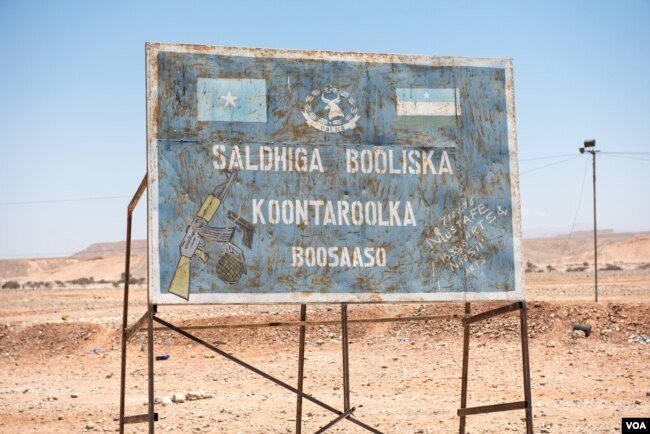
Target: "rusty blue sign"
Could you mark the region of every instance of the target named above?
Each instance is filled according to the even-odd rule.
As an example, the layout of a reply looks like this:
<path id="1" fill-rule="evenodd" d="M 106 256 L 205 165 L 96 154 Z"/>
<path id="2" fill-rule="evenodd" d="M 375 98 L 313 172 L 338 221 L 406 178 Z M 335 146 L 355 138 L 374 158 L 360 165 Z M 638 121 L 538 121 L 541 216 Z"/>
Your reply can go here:
<path id="1" fill-rule="evenodd" d="M 150 299 L 156 303 L 235 303 L 523 300 L 518 174 L 511 60 L 250 49 L 151 43 L 147 45 L 147 96 L 149 248 Z"/>

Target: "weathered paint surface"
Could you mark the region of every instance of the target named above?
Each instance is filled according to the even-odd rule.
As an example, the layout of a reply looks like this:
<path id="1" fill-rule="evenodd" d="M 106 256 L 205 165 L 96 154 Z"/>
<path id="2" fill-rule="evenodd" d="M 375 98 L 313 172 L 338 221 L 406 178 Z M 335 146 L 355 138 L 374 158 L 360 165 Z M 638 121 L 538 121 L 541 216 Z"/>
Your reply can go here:
<path id="1" fill-rule="evenodd" d="M 523 299 L 521 247 L 512 68 L 510 60 L 451 58 L 264 50 L 158 44 L 147 44 L 150 298 L 157 303 L 206 303 L 503 300 Z"/>

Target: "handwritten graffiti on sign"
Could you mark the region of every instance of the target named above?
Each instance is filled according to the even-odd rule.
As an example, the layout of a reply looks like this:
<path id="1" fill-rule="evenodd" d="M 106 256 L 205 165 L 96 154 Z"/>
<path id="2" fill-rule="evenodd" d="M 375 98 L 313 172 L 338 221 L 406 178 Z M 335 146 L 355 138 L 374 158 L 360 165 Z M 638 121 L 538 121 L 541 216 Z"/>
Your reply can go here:
<path id="1" fill-rule="evenodd" d="M 241 303 L 495 300 L 522 299 L 520 224 L 512 72 L 510 60 L 447 58 L 147 44 L 147 60 L 150 298 L 157 303 Z"/>
<path id="2" fill-rule="evenodd" d="M 486 237 L 490 230 L 500 226 L 495 226 L 499 218 L 508 217 L 508 211 L 497 206 L 496 210 L 492 210 L 482 202 L 474 207 L 474 203 L 471 199 L 469 204 L 465 202 L 462 207 L 444 216 L 440 225 L 433 228 L 434 237 L 425 239 L 432 257 L 432 269 L 434 274 L 436 264 L 443 267 L 448 267 L 453 273 L 465 267 L 468 272 L 473 273 L 488 263 L 483 254 L 491 243 Z"/>

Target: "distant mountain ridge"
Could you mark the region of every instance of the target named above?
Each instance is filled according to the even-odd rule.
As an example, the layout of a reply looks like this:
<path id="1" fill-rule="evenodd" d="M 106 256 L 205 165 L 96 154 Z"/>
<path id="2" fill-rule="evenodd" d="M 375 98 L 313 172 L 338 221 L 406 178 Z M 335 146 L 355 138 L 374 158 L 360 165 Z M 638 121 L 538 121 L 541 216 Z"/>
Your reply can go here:
<path id="1" fill-rule="evenodd" d="M 593 264 L 594 258 L 593 233 L 588 231 L 582 231 L 571 234 L 560 235 L 552 237 L 527 239 L 524 240 L 524 255 L 525 261 L 529 261 L 538 266 L 545 267 L 546 265 L 561 266 L 586 262 Z M 598 258 L 599 266 L 609 263 L 628 264 L 641 264 L 650 263 L 650 232 L 624 233 L 618 233 L 607 230 L 598 233 Z"/>
<path id="2" fill-rule="evenodd" d="M 8 280 L 25 281 L 67 281 L 87 277 L 102 280 L 114 281 L 119 280 L 124 270 L 125 241 L 93 244 L 69 257 L 57 258 L 17 259 L 0 260 L 0 283 Z M 586 262 L 593 265 L 593 234 L 587 230 L 571 234 L 570 239 L 568 234 L 542 238 L 524 239 L 524 263 L 530 262 L 540 269 L 544 269 L 549 265 L 562 270 L 569 266 Z M 650 232 L 626 233 L 618 233 L 611 231 L 599 232 L 599 265 L 614 264 L 626 264 L 628 269 L 633 269 L 642 264 L 650 264 Z M 147 276 L 147 240 L 133 240 L 131 248 L 131 276 L 138 278 Z"/>
<path id="3" fill-rule="evenodd" d="M 96 243 L 68 257 L 54 258 L 12 259 L 0 260 L 0 282 L 9 280 L 34 282 L 41 281 L 48 282 L 59 281 L 64 282 L 75 279 L 92 277 L 95 281 L 100 280 L 116 281 L 120 279 L 125 270 L 125 263 L 126 241 Z M 137 278 L 146 277 L 147 267 L 147 240 L 133 240 L 131 247 L 131 276 Z"/>
<path id="4" fill-rule="evenodd" d="M 126 241 L 119 241 L 117 242 L 95 243 L 80 251 L 72 255 L 71 258 L 84 259 L 91 259 L 101 257 L 125 255 L 126 249 Z M 146 255 L 147 251 L 147 240 L 132 240 L 131 245 L 131 255 Z"/>

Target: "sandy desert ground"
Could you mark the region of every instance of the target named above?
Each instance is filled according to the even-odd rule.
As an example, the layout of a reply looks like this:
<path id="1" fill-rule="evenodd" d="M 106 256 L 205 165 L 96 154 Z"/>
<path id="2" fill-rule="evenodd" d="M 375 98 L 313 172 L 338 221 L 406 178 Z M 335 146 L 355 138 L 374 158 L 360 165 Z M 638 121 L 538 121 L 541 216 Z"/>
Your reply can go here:
<path id="1" fill-rule="evenodd" d="M 622 270 L 600 272 L 600 303 L 593 303 L 593 275 L 589 272 L 546 271 L 526 273 L 535 433 L 620 433 L 621 417 L 650 417 L 650 269 L 645 267 L 647 234 L 640 234 L 631 245 L 637 252 L 619 262 Z M 111 284 L 53 285 L 0 289 L 0 432 L 21 433 L 115 432 L 118 428 L 120 367 L 120 333 L 123 290 Z M 458 320 L 350 325 L 351 402 L 355 417 L 385 433 L 457 433 L 462 353 L 462 328 Z M 169 354 L 169 359 L 155 362 L 156 410 L 161 417 L 155 428 L 159 432 L 192 433 L 290 433 L 295 431 L 295 395 L 166 329 L 155 331 L 155 355 Z M 512 313 L 471 327 L 469 407 L 523 400 L 518 315 Z M 298 330 L 294 327 L 235 329 L 223 327 L 195 332 L 201 338 L 292 385 L 297 381 Z M 315 326 L 307 329 L 305 391 L 337 408 L 342 408 L 341 328 L 337 326 Z M 297 320 L 299 306 L 196 306 L 192 307 L 160 307 L 159 316 L 179 326 Z M 127 414 L 141 414 L 147 411 L 146 333 L 137 334 L 128 345 L 127 388 Z M 462 313 L 463 304 L 350 305 L 350 318 L 432 315 Z M 52 281 L 80 276 L 69 271 L 76 265 L 94 272 L 95 280 L 120 278 L 118 265 L 102 268 L 96 264 L 117 262 L 106 255 L 66 259 L 64 266 L 41 267 L 39 273 L 27 271 L 32 282 L 53 276 Z M 524 411 L 514 411 L 467 417 L 468 433 L 525 433 Z M 335 416 L 305 401 L 303 432 L 314 433 Z M 134 322 L 146 309 L 146 286 L 134 286 L 129 321 Z M 339 305 L 319 305 L 308 308 L 309 319 L 339 319 Z M 15 264 L 0 264 L 1 280 L 29 280 L 15 272 Z M 344 420 L 327 432 L 360 434 L 365 431 Z M 573 323 L 590 323 L 593 331 L 589 337 L 571 330 Z M 529 252 L 527 259 L 543 270 L 551 261 Z M 565 268 L 582 262 L 579 250 L 560 265 Z M 499 304 L 474 303 L 473 312 L 484 311 Z M 146 432 L 146 424 L 129 425 L 126 432 Z M 185 402 L 168 402 L 177 393 L 186 394 Z M 613 242 L 629 243 L 630 237 Z"/>

